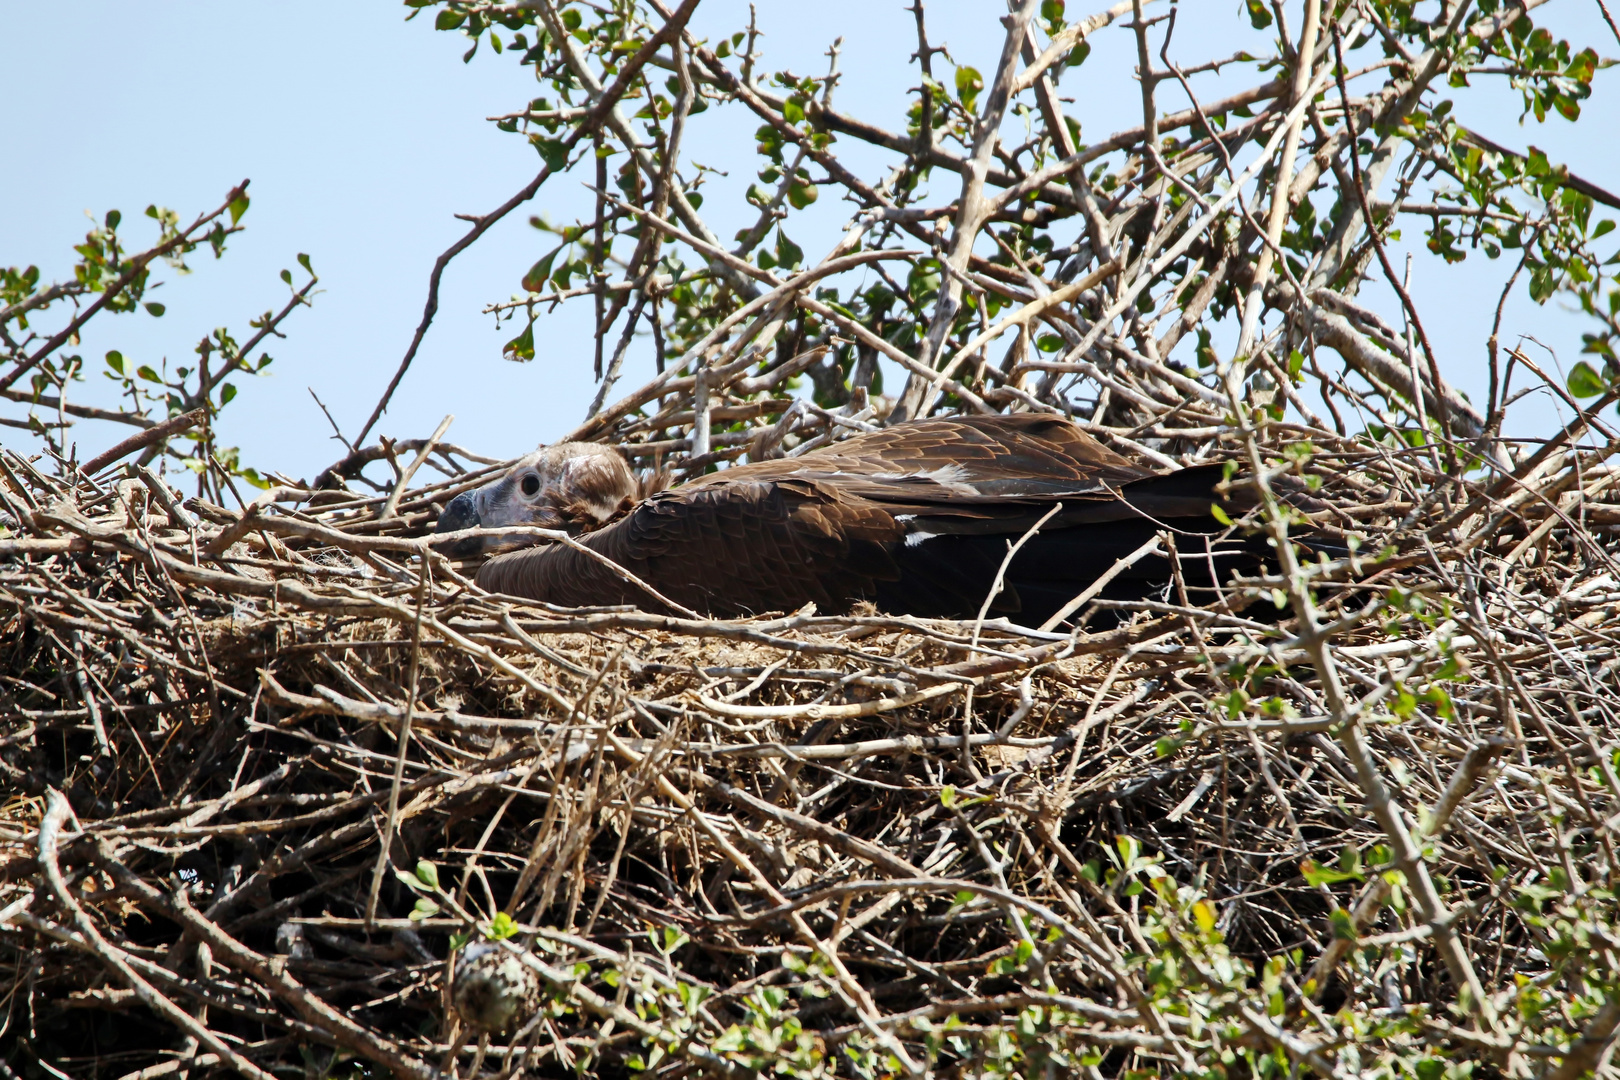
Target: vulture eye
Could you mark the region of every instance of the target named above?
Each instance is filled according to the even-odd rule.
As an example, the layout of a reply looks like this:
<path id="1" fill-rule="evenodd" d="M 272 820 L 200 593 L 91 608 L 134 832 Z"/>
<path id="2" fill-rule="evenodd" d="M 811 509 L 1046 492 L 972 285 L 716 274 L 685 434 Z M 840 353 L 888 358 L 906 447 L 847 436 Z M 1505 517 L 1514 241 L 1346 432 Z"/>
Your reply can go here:
<path id="1" fill-rule="evenodd" d="M 533 474 L 527 474 L 520 482 L 520 488 L 524 496 L 529 497 L 533 497 L 539 492 L 541 485 L 537 476 Z"/>

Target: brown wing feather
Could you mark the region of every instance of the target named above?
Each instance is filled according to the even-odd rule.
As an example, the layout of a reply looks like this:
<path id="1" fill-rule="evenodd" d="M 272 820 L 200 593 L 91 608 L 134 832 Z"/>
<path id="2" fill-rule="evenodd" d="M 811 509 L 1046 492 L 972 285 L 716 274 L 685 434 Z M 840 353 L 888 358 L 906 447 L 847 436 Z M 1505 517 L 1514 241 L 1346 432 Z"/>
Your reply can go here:
<path id="1" fill-rule="evenodd" d="M 582 537 L 581 542 L 647 582 L 676 603 L 720 617 L 793 609 L 814 601 L 822 611 L 838 611 L 875 592 L 877 581 L 899 576 L 886 551 L 904 532 L 887 512 L 817 484 L 785 479 L 778 483 L 740 481 L 721 485 L 689 486 L 658 494 L 609 527 Z M 559 544 L 494 557 L 479 570 L 477 581 L 486 589 L 568 606 L 629 603 L 647 610 L 658 607 L 644 592 L 586 554 Z"/>
<path id="2" fill-rule="evenodd" d="M 932 476 L 952 477 L 953 483 L 940 486 L 950 495 L 1008 496 L 1090 492 L 1098 494 L 1152 474 L 1112 451 L 1077 426 L 1055 415 L 1027 414 L 938 418 L 905 424 L 849 439 L 798 457 L 739 466 L 692 482 L 687 487 L 724 483 L 742 479 L 772 481 L 794 476 L 824 477 L 838 482 L 841 490 L 882 491 L 882 485 L 901 483 L 899 490 L 909 496 Z"/>

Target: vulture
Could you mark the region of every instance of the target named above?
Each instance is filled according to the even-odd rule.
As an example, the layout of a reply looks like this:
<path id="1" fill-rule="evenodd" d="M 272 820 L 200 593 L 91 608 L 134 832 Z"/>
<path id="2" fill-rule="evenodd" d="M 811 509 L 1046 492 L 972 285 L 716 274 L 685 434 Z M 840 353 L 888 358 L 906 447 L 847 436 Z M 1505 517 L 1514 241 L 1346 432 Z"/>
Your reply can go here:
<path id="1" fill-rule="evenodd" d="M 452 498 L 436 524 L 439 533 L 482 527 L 535 526 L 568 532 L 578 544 L 543 543 L 497 553 L 476 571 L 481 588 L 563 606 L 631 605 L 658 612 L 669 608 L 609 564 L 614 563 L 673 603 L 717 618 L 796 610 L 811 602 L 822 613 L 843 613 L 864 601 L 887 613 L 973 619 L 989 601 L 988 615 L 1040 627 L 1114 566 L 1164 529 L 1176 535 L 1183 583 L 1201 603 L 1234 571 L 1259 569 L 1268 550 L 1262 538 L 1236 536 L 1211 511 L 1219 505 L 1230 521 L 1250 506 L 1240 496 L 1217 493 L 1224 467 L 1218 463 L 1158 474 L 1122 457 L 1063 417 L 1026 413 L 925 419 L 855 436 L 797 456 L 740 465 L 649 494 L 617 450 L 592 443 L 557 443 L 519 460 L 500 479 Z M 1104 598 L 1171 598 L 1172 571 L 1165 555 L 1140 559 L 1107 584 Z M 475 535 L 444 543 L 446 554 L 466 558 L 511 546 L 511 541 Z M 997 573 L 1021 539 L 994 596 Z"/>

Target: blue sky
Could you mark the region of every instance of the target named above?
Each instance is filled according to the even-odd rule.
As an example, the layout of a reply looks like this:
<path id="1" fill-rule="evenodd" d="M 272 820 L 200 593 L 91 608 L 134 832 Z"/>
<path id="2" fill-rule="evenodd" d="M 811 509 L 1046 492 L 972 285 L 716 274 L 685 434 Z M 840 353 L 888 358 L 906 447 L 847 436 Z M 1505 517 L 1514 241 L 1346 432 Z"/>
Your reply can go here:
<path id="1" fill-rule="evenodd" d="M 244 177 L 252 178 L 253 207 L 220 263 L 199 251 L 190 275 L 161 288 L 166 317 L 100 318 L 81 347 L 92 368 L 111 347 L 140 363 L 186 363 L 198 339 L 220 324 L 245 334 L 248 320 L 286 298 L 276 273 L 306 251 L 322 277 L 323 294 L 288 323 L 267 378 L 248 381 L 221 421 L 225 440 L 241 445 L 245 461 L 294 476 L 309 475 L 339 455 L 311 387 L 351 436 L 366 418 L 419 320 L 433 259 L 467 228 L 452 215 L 493 209 L 534 175 L 539 160 L 520 138 L 500 133 L 484 118 L 519 107 L 536 91 L 527 69 L 485 50 L 464 66 L 464 38 L 403 21 L 404 9 L 392 3 L 318 3 L 301 0 L 135 4 L 90 0 L 72 5 L 6 5 L 0 12 L 0 68 L 28 104 L 8 117 L 10 160 L 0 176 L 0 264 L 38 264 L 46 277 L 63 275 L 92 215 L 121 208 L 132 240 L 146 239 L 140 212 L 149 202 L 172 207 L 187 221 Z M 457 259 L 446 274 L 439 316 L 379 432 L 402 437 L 426 435 L 447 412 L 458 417 L 448 439 L 489 455 L 515 455 L 576 425 L 593 393 L 589 301 L 564 307 L 537 326 L 537 360 L 520 366 L 501 359 L 500 345 L 515 332 L 479 312 L 512 295 L 544 242 L 526 223 L 531 212 L 570 221 L 588 206 L 579 183 L 565 176 Z M 844 36 L 839 107 L 894 129 L 901 125 L 916 39 L 905 0 L 788 4 L 760 3 L 765 67 L 821 74 L 832 39 Z M 1517 94 L 1489 87 L 1462 110 L 1463 121 L 1509 146 L 1538 145 L 1592 181 L 1620 190 L 1616 70 L 1601 73 L 1583 122 L 1519 123 Z M 1448 269 L 1419 252 L 1413 289 L 1450 378 L 1481 398 L 1484 384 L 1483 340 L 1507 266 L 1478 257 Z M 1134 45 L 1127 31 L 1113 27 L 1094 38 L 1093 56 L 1060 87 L 1090 141 L 1139 121 Z M 723 238 L 741 225 L 739 192 L 754 178 L 753 121 L 740 110 L 711 110 L 692 125 L 686 157 L 730 173 L 711 184 L 704 212 Z M 1258 45 L 1237 0 L 1183 0 L 1171 55 L 1189 64 Z M 1000 1 L 935 3 L 927 14 L 932 39 L 988 73 L 1000 48 Z M 1520 291 L 1509 309 L 1506 334 L 1534 333 L 1568 366 L 1579 349 L 1579 319 L 1531 304 Z M 1620 50 L 1589 0 L 1556 0 L 1536 15 L 1556 32 L 1615 56 Z M 850 207 L 826 196 L 793 228 L 811 259 L 836 236 Z M 694 26 L 714 38 L 746 24 L 745 2 L 705 0 Z M 119 433 L 86 424 L 77 429 L 82 457 L 109 445 Z M 1520 431 L 1551 428 L 1557 409 L 1542 401 L 1520 415 Z M 840 143 L 863 175 L 877 176 L 883 157 Z M 938 201 L 952 198 L 954 183 L 939 176 Z M 94 373 L 79 400 L 92 400 L 101 389 Z"/>

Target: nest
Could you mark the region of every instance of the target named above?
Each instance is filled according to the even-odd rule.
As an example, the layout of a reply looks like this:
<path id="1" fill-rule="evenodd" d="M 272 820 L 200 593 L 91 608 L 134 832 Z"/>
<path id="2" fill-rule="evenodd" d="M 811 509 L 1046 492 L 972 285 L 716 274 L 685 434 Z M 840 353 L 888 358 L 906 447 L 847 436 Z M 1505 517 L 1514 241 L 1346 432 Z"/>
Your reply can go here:
<path id="1" fill-rule="evenodd" d="M 1614 444 L 1581 446 L 1579 423 L 1492 483 L 1451 471 L 1434 455 L 1355 439 L 1285 458 L 1286 426 L 1263 432 L 1268 460 L 1321 480 L 1316 526 L 1358 538 L 1353 557 L 1242 585 L 1222 606 L 1187 608 L 1174 594 L 1101 612 L 1070 632 L 811 610 L 741 621 L 691 621 L 625 609 L 559 610 L 482 593 L 422 540 L 438 508 L 481 475 L 375 496 L 275 489 L 241 512 L 189 499 L 138 467 L 100 481 L 6 453 L 0 471 L 11 530 L 0 542 L 0 766 L 9 795 L 0 829 L 0 953 L 10 1070 L 82 1077 L 562 1074 L 961 1074 L 1407 1072 L 1480 1060 L 1507 1074 L 1591 1066 L 1616 1025 L 1615 836 L 1620 698 L 1616 693 Z M 1314 635 L 1285 607 L 1304 590 L 1322 604 Z"/>

